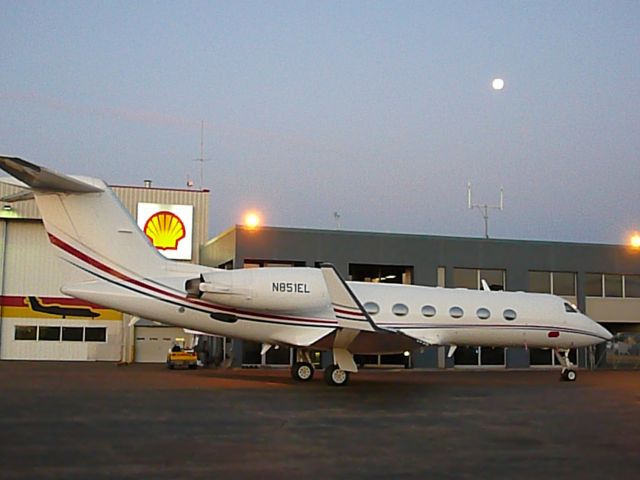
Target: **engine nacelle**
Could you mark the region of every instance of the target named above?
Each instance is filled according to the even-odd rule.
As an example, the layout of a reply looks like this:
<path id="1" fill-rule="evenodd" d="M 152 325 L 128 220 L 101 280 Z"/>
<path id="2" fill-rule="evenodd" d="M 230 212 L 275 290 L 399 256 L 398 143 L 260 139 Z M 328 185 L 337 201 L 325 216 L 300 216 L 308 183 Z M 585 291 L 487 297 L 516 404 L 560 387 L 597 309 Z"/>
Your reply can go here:
<path id="1" fill-rule="evenodd" d="M 319 269 L 307 268 L 259 268 L 261 269 L 223 270 L 205 273 L 200 278 L 187 281 L 186 288 L 189 296 L 198 296 L 202 299 L 211 303 L 231 307 L 259 311 L 284 312 L 314 312 L 326 309 L 332 305 L 322 273 Z"/>

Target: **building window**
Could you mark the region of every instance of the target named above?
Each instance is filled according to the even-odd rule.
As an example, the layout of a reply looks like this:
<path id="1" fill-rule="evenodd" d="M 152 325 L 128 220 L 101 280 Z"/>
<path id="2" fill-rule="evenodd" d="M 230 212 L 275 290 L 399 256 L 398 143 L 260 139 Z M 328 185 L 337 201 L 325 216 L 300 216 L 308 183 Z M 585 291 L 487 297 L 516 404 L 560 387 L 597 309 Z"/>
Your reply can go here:
<path id="1" fill-rule="evenodd" d="M 543 271 L 529 271 L 528 275 L 529 279 L 529 286 L 528 291 L 535 293 L 551 293 L 551 273 Z"/>
<path id="2" fill-rule="evenodd" d="M 43 326 L 38 327 L 38 340 L 43 341 L 60 341 L 61 327 Z"/>
<path id="3" fill-rule="evenodd" d="M 392 313 L 397 316 L 403 316 L 407 315 L 409 310 L 407 306 L 406 305 L 401 303 L 398 303 L 392 306 Z"/>
<path id="4" fill-rule="evenodd" d="M 573 272 L 560 272 L 538 271 L 529 271 L 529 291 L 536 293 L 549 293 L 561 296 L 576 296 L 576 274 Z"/>
<path id="5" fill-rule="evenodd" d="M 603 283 L 602 274 L 596 273 L 585 273 L 585 296 L 599 297 L 603 297 Z"/>
<path id="6" fill-rule="evenodd" d="M 576 296 L 576 274 L 573 272 L 552 272 L 552 293 L 559 296 Z"/>
<path id="7" fill-rule="evenodd" d="M 37 326 L 15 326 L 14 339 L 17 340 L 36 340 L 37 336 Z"/>
<path id="8" fill-rule="evenodd" d="M 85 341 L 90 342 L 106 342 L 106 327 L 85 327 Z"/>
<path id="9" fill-rule="evenodd" d="M 481 269 L 459 268 L 453 268 L 453 283 L 455 288 L 480 289 L 482 288 L 482 280 L 486 281 L 491 290 L 505 290 L 505 271 L 496 269 Z"/>
<path id="10" fill-rule="evenodd" d="M 480 269 L 479 272 L 479 284 L 478 288 L 482 288 L 481 281 L 485 280 L 489 286 L 491 290 L 496 290 L 501 291 L 505 290 L 505 270 L 496 270 Z"/>
<path id="11" fill-rule="evenodd" d="M 246 259 L 243 263 L 243 268 L 277 268 L 298 267 L 302 267 L 306 266 L 306 262 L 294 261 L 266 260 Z"/>
<path id="12" fill-rule="evenodd" d="M 454 288 L 478 289 L 478 273 L 477 269 L 459 268 L 453 268 L 453 278 Z"/>
<path id="13" fill-rule="evenodd" d="M 431 317 L 435 316 L 437 312 L 435 307 L 431 305 L 426 305 L 422 307 L 421 312 L 423 316 L 427 317 Z"/>
<path id="14" fill-rule="evenodd" d="M 365 302 L 364 307 L 368 314 L 375 315 L 380 312 L 379 311 L 380 309 L 378 304 L 374 302 Z"/>
<path id="15" fill-rule="evenodd" d="M 413 266 L 407 266 L 383 265 L 369 264 L 349 264 L 349 278 L 354 281 L 359 281 L 377 283 L 411 284 L 413 275 Z"/>
<path id="16" fill-rule="evenodd" d="M 604 274 L 605 294 L 606 297 L 622 297 L 622 276 L 617 274 Z"/>
<path id="17" fill-rule="evenodd" d="M 640 298 L 640 275 L 624 275 L 625 293 L 625 297 L 630 298 Z"/>
<path id="18" fill-rule="evenodd" d="M 490 318 L 490 312 L 487 308 L 481 307 L 476 311 L 476 315 L 481 319 L 486 319 Z"/>
<path id="19" fill-rule="evenodd" d="M 454 306 L 449 309 L 449 313 L 451 317 L 456 318 L 461 318 L 464 314 L 464 312 L 462 308 L 458 306 Z"/>
<path id="20" fill-rule="evenodd" d="M 83 341 L 83 327 L 62 327 L 62 341 Z"/>
<path id="21" fill-rule="evenodd" d="M 504 316 L 505 320 L 512 321 L 516 319 L 518 317 L 517 316 L 516 312 L 512 309 L 505 309 L 503 313 L 503 318 Z"/>

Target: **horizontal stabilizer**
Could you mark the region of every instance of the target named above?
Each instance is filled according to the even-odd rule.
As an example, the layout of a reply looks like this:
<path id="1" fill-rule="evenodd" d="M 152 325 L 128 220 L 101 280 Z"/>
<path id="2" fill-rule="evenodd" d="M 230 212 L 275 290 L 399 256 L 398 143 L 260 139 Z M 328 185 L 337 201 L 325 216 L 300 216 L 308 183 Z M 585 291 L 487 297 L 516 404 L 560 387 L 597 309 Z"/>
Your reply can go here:
<path id="1" fill-rule="evenodd" d="M 16 157 L 12 157 L 0 156 L 0 168 L 21 181 L 34 190 L 48 192 L 89 193 L 103 192 L 104 189 L 85 181 L 44 168 Z"/>

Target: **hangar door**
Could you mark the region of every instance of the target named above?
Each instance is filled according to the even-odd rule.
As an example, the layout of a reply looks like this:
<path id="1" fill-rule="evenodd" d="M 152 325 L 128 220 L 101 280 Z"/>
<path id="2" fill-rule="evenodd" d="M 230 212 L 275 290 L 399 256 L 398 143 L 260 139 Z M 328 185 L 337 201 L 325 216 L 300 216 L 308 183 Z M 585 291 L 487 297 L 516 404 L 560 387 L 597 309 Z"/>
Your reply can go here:
<path id="1" fill-rule="evenodd" d="M 192 338 L 192 334 L 186 334 L 182 328 L 172 327 L 155 326 L 151 327 L 147 326 L 136 326 L 135 331 L 135 363 L 162 363 L 166 361 L 167 354 L 170 349 L 176 342 L 182 345 L 191 346 Z"/>

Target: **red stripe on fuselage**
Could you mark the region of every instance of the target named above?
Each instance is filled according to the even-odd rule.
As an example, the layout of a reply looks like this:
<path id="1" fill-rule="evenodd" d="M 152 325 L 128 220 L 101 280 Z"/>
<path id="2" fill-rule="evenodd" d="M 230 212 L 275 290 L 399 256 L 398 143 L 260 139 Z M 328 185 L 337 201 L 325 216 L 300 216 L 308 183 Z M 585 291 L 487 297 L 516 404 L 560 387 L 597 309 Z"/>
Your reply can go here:
<path id="1" fill-rule="evenodd" d="M 66 252 L 92 266 L 121 280 L 162 295 L 184 302 L 206 308 L 241 315 L 255 316 L 269 319 L 302 322 L 331 324 L 329 326 L 337 324 L 338 323 L 330 319 L 316 319 L 296 317 L 291 317 L 245 311 L 229 307 L 221 306 L 207 302 L 202 302 L 164 290 L 155 286 L 146 284 L 120 272 L 97 260 L 96 260 L 60 239 L 49 233 L 48 235 L 51 243 Z"/>

